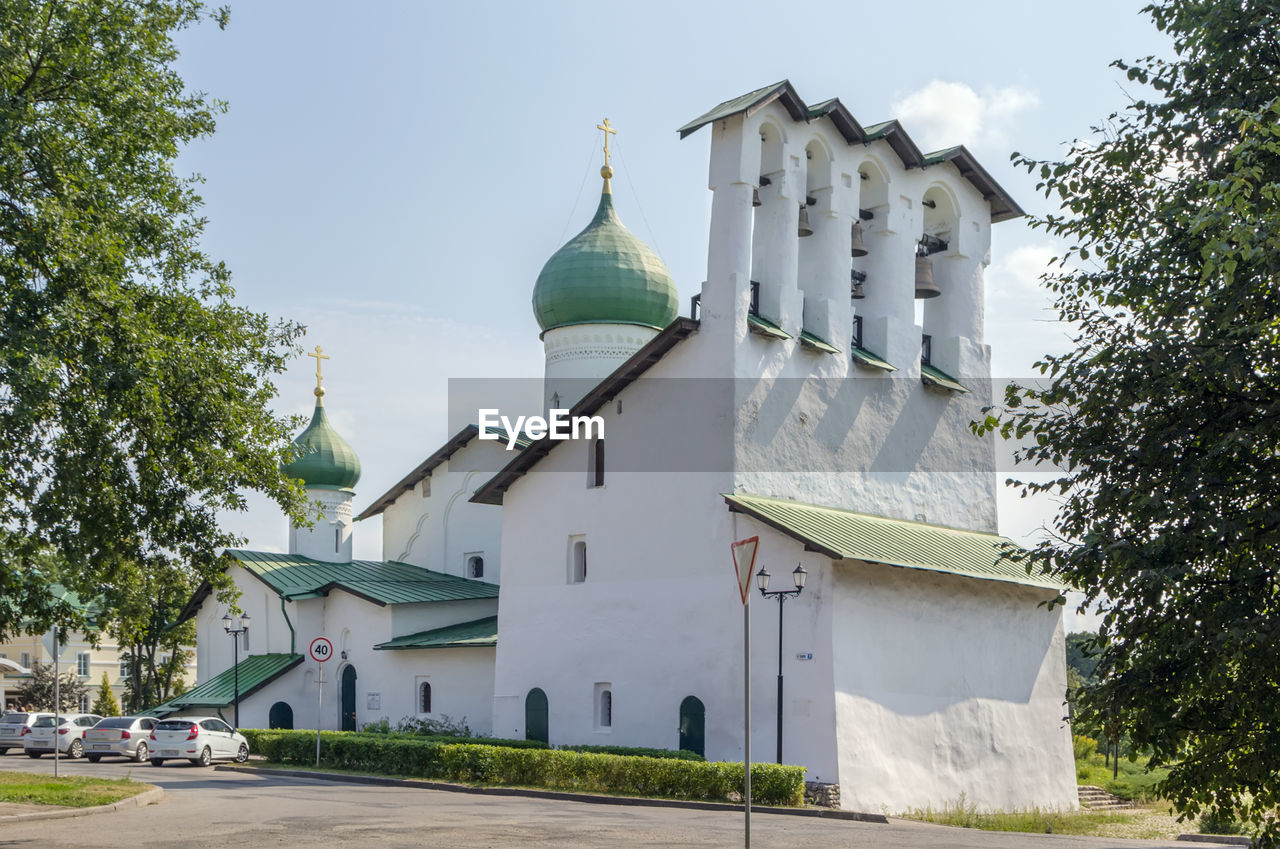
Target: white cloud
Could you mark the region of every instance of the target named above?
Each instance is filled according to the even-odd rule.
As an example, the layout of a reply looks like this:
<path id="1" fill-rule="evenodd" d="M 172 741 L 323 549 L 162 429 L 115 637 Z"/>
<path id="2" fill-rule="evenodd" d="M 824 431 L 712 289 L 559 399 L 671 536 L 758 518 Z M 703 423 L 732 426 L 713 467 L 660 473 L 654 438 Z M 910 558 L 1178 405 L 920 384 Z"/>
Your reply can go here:
<path id="1" fill-rule="evenodd" d="M 1061 255 L 1062 251 L 1050 242 L 1018 245 L 989 267 L 985 275 L 988 298 L 1016 298 L 1047 306 L 1049 301 L 1049 294 L 1040 278 L 1049 268 L 1049 264 L 1053 257 Z"/>
<path id="2" fill-rule="evenodd" d="M 922 148 L 929 151 L 961 144 L 974 148 L 1006 146 L 1007 131 L 1019 113 L 1038 103 L 1038 97 L 1032 92 L 1014 85 L 998 89 L 987 88 L 980 94 L 965 83 L 933 80 L 921 88 L 898 99 L 892 106 L 893 113 Z"/>

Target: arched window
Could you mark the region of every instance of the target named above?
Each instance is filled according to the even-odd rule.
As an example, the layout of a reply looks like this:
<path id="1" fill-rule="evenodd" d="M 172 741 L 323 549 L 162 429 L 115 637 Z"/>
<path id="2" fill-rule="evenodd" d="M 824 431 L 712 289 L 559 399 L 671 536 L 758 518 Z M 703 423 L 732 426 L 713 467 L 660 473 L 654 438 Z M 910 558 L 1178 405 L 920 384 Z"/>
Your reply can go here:
<path id="1" fill-rule="evenodd" d="M 423 681 L 419 686 L 418 703 L 419 713 L 431 713 L 432 709 L 431 704 L 431 683 Z"/>
<path id="2" fill-rule="evenodd" d="M 679 748 L 697 753 L 705 756 L 705 708 L 702 702 L 695 696 L 688 696 L 681 702 L 679 710 Z"/>
<path id="3" fill-rule="evenodd" d="M 585 540 L 578 540 L 573 544 L 572 555 L 572 580 L 576 583 L 584 582 L 587 575 L 587 553 Z"/>
<path id="4" fill-rule="evenodd" d="M 478 579 L 484 577 L 484 560 L 482 556 L 478 555 L 471 555 L 468 560 L 467 573 L 468 577 Z"/>
<path id="5" fill-rule="evenodd" d="M 605 447 L 603 438 L 598 438 L 592 441 L 591 454 L 589 458 L 589 476 L 588 488 L 604 487 L 605 475 Z"/>
<path id="6" fill-rule="evenodd" d="M 599 699 L 599 726 L 603 728 L 609 728 L 612 724 L 612 694 L 610 689 L 605 689 L 600 692 Z"/>
<path id="7" fill-rule="evenodd" d="M 525 738 L 532 740 L 539 740 L 545 743 L 549 743 L 548 698 L 541 688 L 533 688 L 527 695 L 525 702 Z"/>
<path id="8" fill-rule="evenodd" d="M 292 707 L 286 702 L 280 701 L 271 705 L 269 712 L 269 728 L 274 729 L 293 729 L 294 724 Z"/>

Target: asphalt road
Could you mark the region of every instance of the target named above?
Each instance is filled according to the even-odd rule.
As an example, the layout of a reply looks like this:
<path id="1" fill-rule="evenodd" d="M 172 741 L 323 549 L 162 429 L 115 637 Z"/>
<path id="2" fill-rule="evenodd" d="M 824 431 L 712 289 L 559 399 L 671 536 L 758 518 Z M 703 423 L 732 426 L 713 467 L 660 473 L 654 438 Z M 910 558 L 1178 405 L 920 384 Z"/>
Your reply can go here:
<path id="1" fill-rule="evenodd" d="M 743 815 L 736 813 L 607 805 L 351 784 L 290 777 L 248 775 L 176 763 L 157 768 L 109 759 L 93 765 L 81 760 L 60 764 L 63 775 L 131 776 L 163 787 L 167 797 L 157 805 L 77 818 L 0 824 L 0 846 L 4 849 L 212 849 L 278 847 L 317 849 L 340 847 L 483 849 L 508 847 L 741 847 Z M 914 849 L 1105 849 L 1110 848 L 1189 849 L 1200 844 L 985 832 L 898 821 L 886 825 L 756 813 L 752 819 L 752 845 L 777 849 L 823 849 L 827 847 L 910 847 Z M 13 754 L 0 757 L 0 769 L 53 773 L 51 758 L 36 760 Z"/>

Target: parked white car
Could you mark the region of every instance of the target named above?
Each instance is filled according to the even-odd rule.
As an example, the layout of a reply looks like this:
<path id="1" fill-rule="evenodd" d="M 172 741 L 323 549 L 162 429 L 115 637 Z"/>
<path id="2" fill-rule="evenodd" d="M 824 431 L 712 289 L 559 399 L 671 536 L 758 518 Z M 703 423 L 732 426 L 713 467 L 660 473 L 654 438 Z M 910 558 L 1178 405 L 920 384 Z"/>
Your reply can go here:
<path id="1" fill-rule="evenodd" d="M 148 744 L 150 732 L 154 729 L 158 721 L 152 717 L 127 716 L 104 718 L 84 734 L 84 743 L 87 757 L 90 762 L 97 762 L 104 756 L 118 756 L 132 759 L 140 763 L 148 761 L 149 748 Z"/>
<path id="2" fill-rule="evenodd" d="M 0 717 L 0 754 L 4 754 L 8 749 L 13 748 L 21 750 L 23 746 L 23 738 L 27 733 L 27 729 L 41 716 L 54 716 L 50 713 L 28 712 L 12 712 Z"/>
<path id="3" fill-rule="evenodd" d="M 29 727 L 23 738 L 24 751 L 30 758 L 38 758 L 44 754 L 52 754 L 56 749 L 70 758 L 80 758 L 84 752 L 83 734 L 103 718 L 96 714 L 62 714 L 60 725 L 55 729 L 55 716 L 51 714 L 43 714 Z"/>
<path id="4" fill-rule="evenodd" d="M 241 764 L 248 759 L 249 751 L 246 738 L 222 720 L 214 717 L 170 718 L 159 721 L 149 736 L 150 744 L 149 758 L 152 766 L 160 766 L 168 759 L 184 758 L 197 765 L 206 766 L 216 759 L 229 759 Z"/>

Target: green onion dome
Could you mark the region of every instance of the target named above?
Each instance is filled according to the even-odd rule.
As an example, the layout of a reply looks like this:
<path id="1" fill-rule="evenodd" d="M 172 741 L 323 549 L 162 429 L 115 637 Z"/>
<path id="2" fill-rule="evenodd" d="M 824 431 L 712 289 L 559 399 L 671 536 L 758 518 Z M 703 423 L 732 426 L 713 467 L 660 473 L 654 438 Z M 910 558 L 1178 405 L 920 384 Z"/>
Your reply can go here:
<path id="1" fill-rule="evenodd" d="M 608 181 L 610 168 L 596 214 L 588 226 L 556 252 L 546 263 L 536 281 L 532 300 L 535 317 L 544 332 L 559 327 L 581 324 L 627 324 L 644 326 L 659 330 L 666 328 L 678 316 L 678 293 L 670 272 L 654 252 L 623 225 L 614 209 Z"/>
<path id="2" fill-rule="evenodd" d="M 324 390 L 317 390 L 317 402 L 311 423 L 292 443 L 293 460 L 282 465 L 282 470 L 289 476 L 301 480 L 307 488 L 333 489 L 350 491 L 360 478 L 361 468 L 358 458 L 351 446 L 339 435 L 329 422 L 320 394 Z"/>

